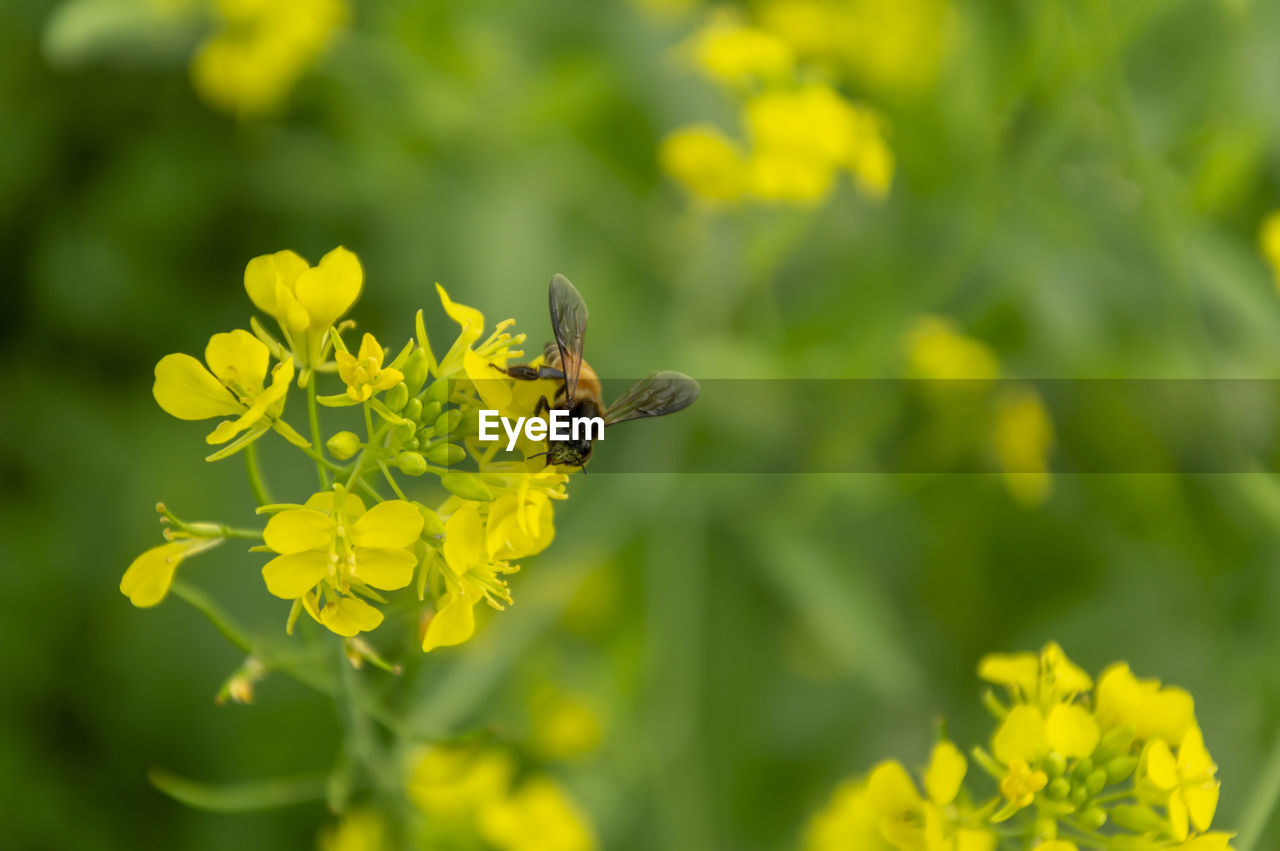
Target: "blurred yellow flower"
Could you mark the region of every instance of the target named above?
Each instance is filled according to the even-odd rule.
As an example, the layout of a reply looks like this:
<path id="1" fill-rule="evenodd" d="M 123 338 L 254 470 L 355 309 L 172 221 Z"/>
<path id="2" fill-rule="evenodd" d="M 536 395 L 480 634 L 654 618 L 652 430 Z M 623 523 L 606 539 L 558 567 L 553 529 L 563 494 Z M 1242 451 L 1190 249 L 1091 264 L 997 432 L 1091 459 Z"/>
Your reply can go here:
<path id="1" fill-rule="evenodd" d="M 994 653 L 983 656 L 978 664 L 978 676 L 989 682 L 1008 687 L 1017 701 L 1036 704 L 1046 712 L 1055 704 L 1070 700 L 1092 688 L 1094 682 L 1085 671 L 1069 659 L 1057 642 L 1048 642 L 1039 653 L 1020 653 L 1012 654 Z"/>
<path id="2" fill-rule="evenodd" d="M 1048 457 L 1054 441 L 1053 424 L 1039 394 L 1032 388 L 1024 386 L 1008 387 L 997 396 L 995 403 L 993 438 L 992 443 L 1007 488 L 1019 503 L 1028 507 L 1040 504 L 1048 497 L 1052 482 L 1048 467 Z"/>
<path id="3" fill-rule="evenodd" d="M 530 713 L 531 717 L 530 748 L 542 758 L 556 760 L 570 760 L 591 752 L 599 745 L 602 737 L 602 726 L 599 713 L 586 697 L 561 691 L 553 687 L 537 690 L 531 699 Z"/>
<path id="4" fill-rule="evenodd" d="M 364 333 L 358 353 L 353 355 L 345 351 L 337 351 L 335 355 L 340 379 L 348 386 L 346 392 L 349 398 L 356 402 L 362 402 L 370 398 L 373 394 L 387 390 L 404 380 L 404 375 L 399 369 L 381 366 L 386 354 L 372 334 Z"/>
<path id="5" fill-rule="evenodd" d="M 1009 762 L 1007 775 L 999 781 L 1000 790 L 1002 795 L 1016 810 L 1030 806 L 1036 794 L 1047 785 L 1048 778 L 1045 772 L 1032 769 L 1024 759 L 1016 758 Z"/>
<path id="6" fill-rule="evenodd" d="M 272 368 L 270 385 L 264 388 L 270 357 L 268 347 L 247 331 L 237 330 L 211 336 L 205 352 L 207 367 L 195 358 L 181 353 L 167 355 L 156 364 L 153 395 L 160 407 L 171 415 L 184 420 L 197 420 L 228 416 L 236 418 L 222 421 L 205 439 L 211 444 L 225 443 L 246 430 L 250 433 L 240 445 L 259 436 L 271 427 L 272 420 L 282 413 L 288 388 L 293 375 L 293 360 L 286 360 Z"/>
<path id="7" fill-rule="evenodd" d="M 272 111 L 282 102 L 302 75 L 323 53 L 335 33 L 349 18 L 349 9 L 344 0 L 217 0 L 212 4 L 218 25 L 217 30 L 198 47 L 192 61 L 191 72 L 196 90 L 211 106 L 242 118 L 255 117 Z"/>
<path id="8" fill-rule="evenodd" d="M 441 820 L 467 820 L 472 818 L 484 807 L 505 796 L 515 772 L 515 764 L 506 753 L 494 750 L 484 750 L 471 746 L 436 746 L 423 751 L 413 763 L 408 788 L 409 799 L 427 815 Z"/>
<path id="9" fill-rule="evenodd" d="M 503 851 L 592 851 L 597 845 L 591 826 L 577 805 L 554 780 L 545 776 L 535 776 L 525 781 L 507 797 L 492 803 L 482 810 L 479 822 L 479 833 L 490 844 Z"/>
<path id="10" fill-rule="evenodd" d="M 1000 375 L 1000 366 L 994 351 L 983 342 L 960 333 L 948 319 L 934 316 L 924 316 L 916 320 L 905 336 L 909 374 L 915 378 L 934 380 L 960 380 L 991 381 Z"/>
<path id="11" fill-rule="evenodd" d="M 742 199 L 746 190 L 746 159 L 736 144 L 720 130 L 709 124 L 701 123 L 681 128 L 671 133 L 662 140 L 659 151 L 659 160 L 662 170 L 679 183 L 696 199 L 712 204 L 730 204 Z"/>
<path id="12" fill-rule="evenodd" d="M 745 86 L 756 82 L 782 79 L 793 70 L 793 55 L 791 47 L 783 40 L 769 32 L 745 24 L 736 15 L 720 10 L 698 31 L 693 35 L 686 46 L 696 67 L 714 81 L 731 86 Z"/>
<path id="13" fill-rule="evenodd" d="M 264 565 L 263 574 L 269 592 L 284 599 L 299 600 L 314 619 L 339 635 L 348 636 L 373 629 L 381 623 L 383 614 L 356 595 L 379 599 L 374 589 L 397 590 L 410 584 L 418 559 L 410 549 L 417 543 L 424 524 L 423 516 L 413 504 L 402 500 L 387 500 L 366 511 L 363 502 L 337 485 L 333 491 L 320 492 L 309 498 L 304 509 L 289 509 L 272 516 L 263 534 L 267 547 L 281 555 Z"/>
<path id="14" fill-rule="evenodd" d="M 1104 729 L 1127 727 L 1132 730 L 1138 741 L 1161 740 L 1171 747 L 1179 746 L 1188 732 L 1196 727 L 1193 698 L 1186 690 L 1176 687 L 1162 686 L 1157 679 L 1137 679 L 1125 662 L 1110 665 L 1100 676 L 1095 694 L 1095 715 Z"/>
<path id="15" fill-rule="evenodd" d="M 1152 739 L 1143 750 L 1138 771 L 1139 789 L 1154 790 L 1167 809 L 1172 835 L 1178 841 L 1186 840 L 1192 828 L 1197 832 L 1208 831 L 1218 803 L 1220 785 L 1216 778 L 1217 767 L 1205 747 L 1202 734 L 1198 727 L 1192 727 L 1184 736 L 1178 748 L 1176 760 L 1168 744 L 1163 739 Z"/>
<path id="16" fill-rule="evenodd" d="M 326 254 L 314 268 L 291 250 L 253 258 L 246 267 L 244 281 L 246 292 L 259 309 L 276 319 L 297 361 L 307 369 L 318 366 L 322 358 L 322 343 L 330 327 L 350 309 L 360 295 L 363 285 L 363 269 L 355 254 L 340 246 Z"/>
<path id="17" fill-rule="evenodd" d="M 359 809 L 348 811 L 338 823 L 326 830 L 320 835 L 319 842 L 320 851 L 382 851 L 391 847 L 388 841 L 387 832 L 381 818 L 372 810 Z"/>
<path id="18" fill-rule="evenodd" d="M 1274 211 L 1263 220 L 1259 233 L 1259 241 L 1262 252 L 1270 267 L 1278 287 L 1280 287 L 1280 211 Z"/>

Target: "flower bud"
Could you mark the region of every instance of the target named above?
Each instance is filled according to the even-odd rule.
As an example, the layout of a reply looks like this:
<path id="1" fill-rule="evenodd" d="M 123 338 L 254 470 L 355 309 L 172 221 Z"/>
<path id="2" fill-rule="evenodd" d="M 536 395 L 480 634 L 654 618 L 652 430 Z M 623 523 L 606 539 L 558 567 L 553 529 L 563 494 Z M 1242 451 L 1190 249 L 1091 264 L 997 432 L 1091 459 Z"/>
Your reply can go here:
<path id="1" fill-rule="evenodd" d="M 1107 771 L 1102 768 L 1096 769 L 1087 776 L 1084 784 L 1090 796 L 1095 796 L 1104 788 L 1107 783 Z"/>
<path id="2" fill-rule="evenodd" d="M 401 381 L 387 391 L 384 397 L 385 404 L 392 410 L 398 412 L 402 410 L 408 402 L 409 396 L 409 390 L 404 381 Z"/>
<path id="3" fill-rule="evenodd" d="M 491 492 L 478 475 L 464 472 L 452 472 L 441 475 L 441 484 L 452 493 L 463 498 L 479 501 L 490 501 L 494 498 Z"/>
<path id="4" fill-rule="evenodd" d="M 419 452 L 403 451 L 396 456 L 396 463 L 401 472 L 411 476 L 419 476 L 425 473 L 427 469 L 427 464 L 425 458 Z"/>
<path id="5" fill-rule="evenodd" d="M 436 419 L 433 424 L 433 431 L 438 436 L 442 436 L 453 432 L 462 418 L 462 412 L 457 409 L 451 409 L 441 413 Z"/>
<path id="6" fill-rule="evenodd" d="M 1116 757 L 1128 755 L 1132 747 L 1135 736 L 1133 728 L 1128 725 L 1124 725 L 1107 731 L 1102 737 L 1095 751 L 1094 756 L 1099 763 L 1107 762 Z"/>
<path id="7" fill-rule="evenodd" d="M 1083 811 L 1079 817 L 1080 822 L 1086 827 L 1091 830 L 1098 830 L 1107 820 L 1107 814 L 1101 807 L 1093 806 Z"/>
<path id="8" fill-rule="evenodd" d="M 404 442 L 404 448 L 410 450 L 417 450 L 420 448 L 421 444 L 420 440 L 416 437 Z"/>
<path id="9" fill-rule="evenodd" d="M 396 438 L 403 443 L 408 441 L 414 438 L 416 431 L 415 425 L 410 422 L 406 422 L 394 427 L 393 433 Z"/>
<path id="10" fill-rule="evenodd" d="M 1093 770 L 1093 761 L 1087 757 L 1083 757 L 1077 761 L 1072 770 L 1072 775 L 1075 779 L 1083 781 Z"/>
<path id="11" fill-rule="evenodd" d="M 1050 799 L 1059 800 L 1065 799 L 1071 790 L 1071 785 L 1065 778 L 1059 777 L 1050 782 L 1046 789 L 1046 794 Z"/>
<path id="12" fill-rule="evenodd" d="M 421 348 L 415 348 L 406 359 L 401 370 L 405 377 L 405 381 L 411 394 L 419 392 L 424 384 L 429 374 L 429 358 Z"/>
<path id="13" fill-rule="evenodd" d="M 340 431 L 329 438 L 326 442 L 326 446 L 330 454 L 338 460 L 347 460 L 358 452 L 361 446 L 360 438 L 351 431 Z"/>
<path id="14" fill-rule="evenodd" d="M 427 458 L 431 463 L 443 466 L 451 466 L 460 462 L 466 458 L 466 450 L 461 446 L 453 443 L 443 442 L 432 446 L 427 453 Z"/>
<path id="15" fill-rule="evenodd" d="M 1088 800 L 1089 796 L 1088 790 L 1082 785 L 1072 787 L 1069 797 L 1069 799 L 1074 806 L 1079 807 L 1083 805 Z"/>
<path id="16" fill-rule="evenodd" d="M 423 396 L 424 403 L 438 402 L 442 405 L 448 398 L 450 389 L 449 384 L 449 380 L 441 378 L 432 383 Z"/>
<path id="17" fill-rule="evenodd" d="M 440 402 L 428 402 L 423 404 L 420 414 L 416 419 L 421 423 L 432 423 L 439 415 L 443 407 Z"/>
<path id="18" fill-rule="evenodd" d="M 1153 832 L 1165 828 L 1165 822 L 1157 812 L 1147 805 L 1118 804 L 1110 810 L 1110 818 L 1117 826 L 1139 833 Z"/>
<path id="19" fill-rule="evenodd" d="M 1138 763 L 1138 757 L 1124 756 L 1113 760 L 1106 765 L 1107 780 L 1108 784 L 1115 784 L 1121 782 L 1131 775 Z"/>
<path id="20" fill-rule="evenodd" d="M 421 422 L 421 416 L 423 408 L 421 400 L 412 397 L 406 404 L 401 413 L 407 418 L 416 422 Z"/>
<path id="21" fill-rule="evenodd" d="M 417 507 L 424 520 L 423 535 L 436 540 L 443 538 L 445 531 L 445 526 L 443 522 L 435 511 L 418 503 Z"/>
<path id="22" fill-rule="evenodd" d="M 1050 778 L 1056 778 L 1060 777 L 1065 773 L 1066 763 L 1065 757 L 1055 751 L 1050 753 L 1043 759 L 1042 768 Z"/>

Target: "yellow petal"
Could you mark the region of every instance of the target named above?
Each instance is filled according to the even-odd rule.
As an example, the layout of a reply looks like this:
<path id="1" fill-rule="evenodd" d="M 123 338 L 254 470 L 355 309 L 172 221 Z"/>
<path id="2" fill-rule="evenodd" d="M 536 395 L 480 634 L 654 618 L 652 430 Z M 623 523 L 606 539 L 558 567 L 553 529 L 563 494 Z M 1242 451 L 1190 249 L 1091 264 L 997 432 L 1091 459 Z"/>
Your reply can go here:
<path id="1" fill-rule="evenodd" d="M 156 365 L 153 395 L 160 407 L 171 415 L 184 420 L 198 420 L 240 414 L 245 409 L 226 388 L 195 358 L 185 354 L 170 354 L 161 359 Z"/>
<path id="2" fill-rule="evenodd" d="M 353 544 L 360 547 L 401 548 L 409 547 L 418 539 L 424 524 L 422 515 L 412 503 L 402 500 L 388 500 L 376 505 L 357 520 L 350 530 L 350 539 Z"/>
<path id="3" fill-rule="evenodd" d="M 286 395 L 290 386 L 294 373 L 294 364 L 291 358 L 277 364 L 271 371 L 272 379 L 270 386 L 264 390 L 257 400 L 257 404 L 266 407 L 274 404 Z"/>
<path id="4" fill-rule="evenodd" d="M 869 799 L 874 809 L 883 815 L 888 815 L 902 813 L 919 806 L 922 801 L 916 788 L 905 768 L 894 759 L 877 764 L 868 777 L 867 786 Z"/>
<path id="5" fill-rule="evenodd" d="M 462 644 L 474 634 L 474 602 L 464 591 L 454 592 L 450 591 L 444 606 L 439 609 L 428 625 L 423 642 L 423 651 L 428 652 L 434 648 Z"/>
<path id="6" fill-rule="evenodd" d="M 941 741 L 935 745 L 929 765 L 924 776 L 924 785 L 931 801 L 940 806 L 948 804 L 954 800 L 958 793 L 967 769 L 966 759 L 957 747 L 949 741 Z"/>
<path id="7" fill-rule="evenodd" d="M 281 554 L 293 554 L 315 549 L 322 549 L 328 546 L 334 533 L 334 522 L 328 514 L 319 511 L 307 509 L 295 509 L 283 511 L 273 516 L 268 522 L 264 532 L 264 539 L 267 546 Z"/>
<path id="8" fill-rule="evenodd" d="M 996 835 L 990 831 L 977 829 L 962 829 L 957 831 L 955 838 L 955 851 L 996 851 Z"/>
<path id="9" fill-rule="evenodd" d="M 1042 667 L 1050 676 L 1055 694 L 1060 697 L 1085 692 L 1093 687 L 1092 680 L 1086 672 L 1070 660 L 1056 642 L 1049 642 L 1041 651 Z"/>
<path id="10" fill-rule="evenodd" d="M 210 339 L 205 352 L 206 363 L 214 375 L 225 384 L 239 388 L 247 395 L 256 396 L 262 388 L 270 358 L 268 347 L 248 331 L 238 329 L 230 332 L 214 334 Z"/>
<path id="11" fill-rule="evenodd" d="M 1036 847 L 1036 851 L 1079 851 L 1076 844 L 1067 840 L 1055 839 L 1040 843 Z"/>
<path id="12" fill-rule="evenodd" d="M 329 574 L 331 562 L 328 553 L 316 550 L 278 556 L 266 564 L 263 569 L 263 575 L 270 593 L 283 599 L 297 599 L 312 588 Z"/>
<path id="13" fill-rule="evenodd" d="M 486 546 L 489 557 L 504 560 L 520 559 L 546 549 L 554 538 L 554 528 L 549 500 L 542 492 L 530 491 L 523 512 L 518 498 L 512 494 L 502 497 L 491 504 L 486 533 Z"/>
<path id="14" fill-rule="evenodd" d="M 472 382 L 486 409 L 497 410 L 504 413 L 509 411 L 512 400 L 512 380 L 507 378 L 500 372 L 492 368 L 491 362 L 478 355 L 468 347 L 463 353 L 463 365 L 467 376 Z"/>
<path id="15" fill-rule="evenodd" d="M 1157 739 L 1150 742 L 1144 750 L 1141 759 L 1141 776 L 1159 789 L 1166 790 L 1174 789 L 1178 783 L 1177 764 L 1169 747 L 1163 740 Z"/>
<path id="16" fill-rule="evenodd" d="M 166 596 L 177 568 L 191 544 L 186 541 L 168 543 L 148 550 L 136 558 L 127 569 L 120 583 L 120 590 L 136 607 L 149 607 L 158 604 Z"/>
<path id="17" fill-rule="evenodd" d="M 456 345 L 470 346 L 482 335 L 484 327 L 484 318 L 482 313 L 474 308 L 453 302 L 441 285 L 437 284 L 436 287 L 446 314 L 462 327 Z"/>
<path id="18" fill-rule="evenodd" d="M 1217 768 L 1204 744 L 1202 732 L 1198 727 L 1194 727 L 1185 734 L 1180 744 L 1177 758 L 1179 774 L 1184 777 L 1197 777 L 1214 774 Z"/>
<path id="19" fill-rule="evenodd" d="M 1181 791 L 1176 789 L 1170 797 L 1167 808 L 1169 821 L 1173 838 L 1180 841 L 1186 839 L 1189 833 L 1189 816 L 1187 803 Z"/>
<path id="20" fill-rule="evenodd" d="M 334 491 L 320 491 L 309 498 L 304 505 L 308 508 L 332 514 L 334 513 Z M 365 507 L 361 499 L 353 493 L 347 492 L 342 503 L 343 514 L 349 521 L 362 515 L 365 511 Z"/>
<path id="21" fill-rule="evenodd" d="M 1049 747 L 1063 756 L 1079 758 L 1089 756 L 1098 744 L 1100 733 L 1097 723 L 1093 717 L 1084 707 L 1074 704 L 1057 704 L 1050 712 L 1046 720 L 1045 729 Z"/>
<path id="22" fill-rule="evenodd" d="M 357 357 L 359 361 L 372 360 L 375 365 L 381 366 L 384 359 L 384 353 L 382 348 L 372 334 L 365 333 L 362 338 Z"/>
<path id="23" fill-rule="evenodd" d="M 342 597 L 341 599 L 327 603 L 320 613 L 320 622 L 336 634 L 348 637 L 376 628 L 383 621 L 383 615 L 379 610 L 357 597 Z"/>
<path id="24" fill-rule="evenodd" d="M 356 255 L 343 247 L 338 247 L 326 254 L 317 266 L 302 273 L 298 278 L 295 289 L 298 300 L 309 316 L 312 327 L 323 329 L 330 325 L 348 311 L 360 294 L 363 282 L 363 270 Z"/>
<path id="25" fill-rule="evenodd" d="M 477 506 L 474 502 L 468 502 L 449 517 L 445 525 L 445 540 L 443 546 L 443 553 L 447 564 L 454 574 L 460 577 L 474 568 L 487 564 L 489 560 L 485 547 L 484 531 Z"/>
<path id="26" fill-rule="evenodd" d="M 356 563 L 352 575 L 369 586 L 383 590 L 397 590 L 407 586 L 412 580 L 417 561 L 413 553 L 403 549 L 356 548 L 355 553 Z"/>
<path id="27" fill-rule="evenodd" d="M 309 268 L 308 263 L 295 253 L 287 250 L 253 258 L 245 268 L 244 283 L 246 291 L 253 302 L 259 309 L 285 323 L 286 306 L 278 296 L 278 287 L 283 287 L 291 294 L 300 274 Z"/>
<path id="28" fill-rule="evenodd" d="M 1047 746 L 1044 717 L 1038 707 L 1030 705 L 1020 705 L 1013 707 L 1000 726 L 993 738 L 992 746 L 994 755 L 1000 762 L 1008 764 L 1015 760 L 1034 761 L 1043 754 Z"/>
<path id="29" fill-rule="evenodd" d="M 1210 826 L 1218 803 L 1220 788 L 1218 781 L 1209 781 L 1187 786 L 1182 790 L 1182 794 L 1185 799 L 1191 824 L 1199 831 L 1207 830 Z"/>
<path id="30" fill-rule="evenodd" d="M 979 677 L 991 683 L 1019 688 L 1024 695 L 1034 694 L 1039 675 L 1039 658 L 1030 652 L 1017 654 L 988 654 L 980 660 L 978 670 Z"/>

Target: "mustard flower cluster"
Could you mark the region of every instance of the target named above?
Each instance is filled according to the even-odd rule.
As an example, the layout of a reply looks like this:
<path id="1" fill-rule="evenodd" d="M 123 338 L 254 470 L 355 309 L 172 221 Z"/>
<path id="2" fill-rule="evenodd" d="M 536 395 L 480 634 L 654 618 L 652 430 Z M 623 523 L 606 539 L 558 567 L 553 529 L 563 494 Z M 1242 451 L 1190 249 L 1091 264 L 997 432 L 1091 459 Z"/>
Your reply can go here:
<path id="1" fill-rule="evenodd" d="M 1001 690 L 986 693 L 985 702 L 998 721 L 988 747 L 974 747 L 967 756 L 945 738 L 935 745 L 919 786 L 902 764 L 891 759 L 876 766 L 867 776 L 846 782 L 809 824 L 805 844 L 812 851 L 858 848 L 867 851 L 994 851 L 999 848 L 1062 851 L 1096 848 L 1135 851 L 1230 851 L 1231 833 L 1210 830 L 1219 795 L 1216 767 L 1206 749 L 1190 693 L 1136 676 L 1123 661 L 1107 667 L 1096 681 L 1068 659 L 1058 645 L 1050 642 L 1040 653 L 992 654 L 980 661 L 978 675 Z M 987 776 L 983 792 L 971 780 L 971 763 Z"/>
<path id="2" fill-rule="evenodd" d="M 254 317 L 249 327 L 212 335 L 201 360 L 186 354 L 168 354 L 156 365 L 153 395 L 162 409 L 181 420 L 220 420 L 206 437 L 212 462 L 243 451 L 258 513 L 269 518 L 262 529 L 237 529 L 219 523 L 185 522 L 160 505 L 166 542 L 140 555 L 125 572 L 120 589 L 138 607 L 154 606 L 165 598 L 183 561 L 235 537 L 261 541 L 253 550 L 271 555 L 260 567 L 265 590 L 291 604 L 286 627 L 291 632 L 302 613 L 332 632 L 349 639 L 380 627 L 391 595 L 407 596 L 421 607 L 418 638 L 424 651 L 465 642 L 475 632 L 475 608 L 481 601 L 498 610 L 512 601 L 506 577 L 518 570 L 518 561 L 546 549 L 554 537 L 553 502 L 564 499 L 567 475 L 537 459 L 494 463 L 493 448 L 476 443 L 476 411 L 483 405 L 472 376 L 482 376 L 489 395 L 505 393 L 507 407 L 523 403 L 530 414 L 540 387 L 513 388 L 497 369 L 519 355 L 523 335 L 509 335 L 510 319 L 486 335 L 484 315 L 437 288 L 445 313 L 460 326 L 458 337 L 441 359 L 431 350 L 420 310 L 414 336 L 392 355 L 368 332 L 353 346 L 344 338 L 354 323 L 342 320 L 362 292 L 364 276 L 358 257 L 340 246 L 313 266 L 291 250 L 254 258 L 245 269 L 244 284 L 252 303 L 278 325 L 274 334 Z M 256 461 L 257 442 L 272 432 L 315 464 L 319 489 L 295 502 L 272 502 Z M 319 406 L 361 408 L 365 434 L 341 430 L 324 437 Z M 429 476 L 437 481 L 444 499 L 431 505 L 407 495 L 400 477 Z M 309 438 L 285 420 L 288 397 L 296 387 L 305 396 Z M 249 698 L 258 671 L 247 671 L 223 690 L 234 700 Z M 321 381 L 336 381 L 336 393 L 320 395 Z"/>
<path id="3" fill-rule="evenodd" d="M 842 174 L 848 174 L 859 191 L 870 199 L 883 199 L 891 188 L 895 159 L 886 137 L 883 118 L 874 108 L 849 98 L 843 91 L 851 86 L 870 92 L 913 91 L 932 84 L 949 40 L 951 9 L 944 0 L 779 0 L 749 6 L 750 14 L 717 8 L 682 47 L 683 56 L 702 74 L 722 88 L 739 104 L 742 132 L 738 137 L 704 121 L 673 130 L 660 145 L 661 168 L 701 203 L 718 207 L 749 202 L 813 206 L 829 197 Z"/>
<path id="4" fill-rule="evenodd" d="M 1003 383 L 997 390 L 995 383 L 1001 374 L 1000 361 L 994 351 L 983 342 L 960 332 L 948 319 L 925 315 L 917 319 L 906 333 L 904 343 L 909 377 L 925 380 L 943 402 L 954 399 L 955 393 L 946 393 L 946 381 L 959 381 L 963 395 L 976 396 L 983 408 L 982 417 L 989 439 L 989 449 L 1001 471 L 1006 489 L 1019 504 L 1030 507 L 1043 503 L 1051 492 L 1052 478 L 1049 468 L 1049 457 L 1054 441 L 1053 425 L 1040 394 L 1031 385 Z"/>

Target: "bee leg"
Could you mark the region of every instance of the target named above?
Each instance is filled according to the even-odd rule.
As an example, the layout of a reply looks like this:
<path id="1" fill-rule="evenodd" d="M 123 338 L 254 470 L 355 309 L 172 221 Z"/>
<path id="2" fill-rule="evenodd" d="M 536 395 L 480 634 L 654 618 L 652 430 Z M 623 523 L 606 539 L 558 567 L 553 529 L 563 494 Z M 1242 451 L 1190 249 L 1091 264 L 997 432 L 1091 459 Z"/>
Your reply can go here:
<path id="1" fill-rule="evenodd" d="M 534 367 L 527 365 L 519 365 L 503 368 L 491 363 L 490 366 L 512 378 L 518 380 L 530 381 L 542 379 L 553 379 L 560 380 L 565 378 L 563 371 L 549 366 Z"/>
<path id="2" fill-rule="evenodd" d="M 534 414 L 535 417 L 541 417 L 545 414 L 550 412 L 551 408 L 546 396 L 540 396 L 538 401 L 535 407 Z"/>

